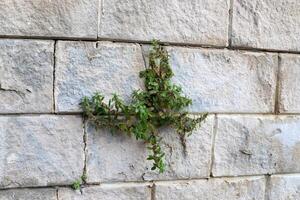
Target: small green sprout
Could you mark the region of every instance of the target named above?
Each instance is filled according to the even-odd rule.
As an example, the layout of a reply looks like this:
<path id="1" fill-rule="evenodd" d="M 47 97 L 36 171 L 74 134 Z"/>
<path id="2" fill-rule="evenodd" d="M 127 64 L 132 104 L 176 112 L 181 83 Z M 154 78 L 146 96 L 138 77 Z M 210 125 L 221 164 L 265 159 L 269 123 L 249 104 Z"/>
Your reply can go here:
<path id="1" fill-rule="evenodd" d="M 85 173 L 80 177 L 81 178 L 77 180 L 72 183 L 71 188 L 75 190 L 79 190 L 81 188 L 82 184 L 86 183 L 86 181 L 87 177 Z"/>

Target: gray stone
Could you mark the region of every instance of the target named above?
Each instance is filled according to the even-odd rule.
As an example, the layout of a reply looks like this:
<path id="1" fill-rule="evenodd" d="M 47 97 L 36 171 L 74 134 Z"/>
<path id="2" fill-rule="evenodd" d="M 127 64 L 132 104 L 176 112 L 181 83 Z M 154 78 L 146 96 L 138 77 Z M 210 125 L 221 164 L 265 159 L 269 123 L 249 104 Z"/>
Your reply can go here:
<path id="1" fill-rule="evenodd" d="M 133 0 L 129 1 L 115 0 L 102 1 L 98 36 L 101 38 L 111 38 L 118 39 L 148 41 L 154 39 L 158 39 L 166 42 L 199 44 L 223 46 L 227 45 L 228 32 L 228 20 L 229 0 L 222 1 L 218 0 L 157 0 L 147 1 Z"/>
<path id="2" fill-rule="evenodd" d="M 174 83 L 182 86 L 183 92 L 194 101 L 188 110 L 192 112 L 231 112 L 235 113 L 256 112 L 270 112 L 274 111 L 277 63 L 278 61 L 276 54 L 258 53 L 239 51 L 217 50 L 210 50 L 198 48 L 191 48 L 169 47 L 167 49 L 169 53 L 171 66 L 175 75 L 173 79 Z M 147 55 L 148 47 L 144 47 L 144 54 Z"/>
<path id="3" fill-rule="evenodd" d="M 32 113 L 37 112 L 51 112 L 53 107 L 53 63 L 54 41 L 24 40 L 19 40 L 1 39 L 0 44 L 0 113 L 23 113 L 28 112 Z"/>
<path id="4" fill-rule="evenodd" d="M 29 116 L 4 116 L 0 117 L 0 188 L 37 186 L 60 185 L 71 184 L 74 180 L 79 178 L 83 174 L 84 159 L 83 126 L 81 117 L 77 116 L 67 116 L 41 115 Z"/>
<path id="5" fill-rule="evenodd" d="M 272 0 L 235 0 L 233 3 L 233 12 L 232 35 L 232 44 L 235 46 L 250 47 L 267 49 L 278 50 L 299 51 L 300 49 L 300 8 L 300 0 L 280 0 L 276 1 Z"/>
<path id="6" fill-rule="evenodd" d="M 263 177 L 251 177 L 247 178 L 232 178 L 214 179 L 204 180 L 186 181 L 174 182 L 156 183 L 155 192 L 155 200 L 173 200 L 177 199 L 184 200 L 260 200 L 264 199 L 265 187 L 265 181 Z"/>
<path id="7" fill-rule="evenodd" d="M 299 200 L 300 198 L 300 175 L 295 174 L 293 175 L 279 175 L 273 176 L 270 178 L 268 192 L 268 196 L 267 200 Z"/>
<path id="8" fill-rule="evenodd" d="M 31 1 L 25 0 L 1 0 L 0 5 L 0 35 L 11 36 L 21 36 L 52 37 L 89 38 L 97 38 L 98 0 L 46 0 L 48 1 L 40 0 L 35 0 Z"/>
<path id="9" fill-rule="evenodd" d="M 186 138 L 186 151 L 183 147 L 179 135 L 175 133 L 175 130 L 171 128 L 161 130 L 162 141 L 161 141 L 163 150 L 166 154 L 165 156 L 166 166 L 166 170 L 163 174 L 158 174 L 155 172 L 147 170 L 143 176 L 143 179 L 147 180 L 172 179 L 181 179 L 198 178 L 209 177 L 210 171 L 211 160 L 212 152 L 212 144 L 214 120 L 214 116 L 210 115 L 205 121 L 202 125 L 201 128 L 193 132 L 192 135 Z"/>
<path id="10" fill-rule="evenodd" d="M 296 116 L 264 116 L 260 115 L 256 116 L 247 115 L 236 116 L 227 115 L 223 116 L 218 116 L 217 129 L 215 143 L 213 173 L 214 176 L 231 176 L 246 175 L 263 174 L 300 172 L 300 118 Z"/>
<path id="11" fill-rule="evenodd" d="M 140 46 L 135 44 L 130 44 L 103 42 L 75 42 L 61 41 L 57 43 L 56 57 L 56 79 L 55 89 L 56 111 L 61 112 L 76 112 L 80 111 L 79 103 L 84 96 L 90 96 L 96 92 L 99 92 L 108 98 L 110 97 L 113 92 L 118 93 L 127 103 L 130 98 L 132 91 L 143 87 L 143 82 L 139 77 L 139 71 L 145 69 Z"/>
<path id="12" fill-rule="evenodd" d="M 87 168 L 88 182 L 92 183 L 118 181 L 134 181 L 160 179 L 193 178 L 208 177 L 210 164 L 213 126 L 213 116 L 209 116 L 205 123 L 203 123 L 202 127 L 196 130 L 191 136 L 187 138 L 186 145 L 186 154 L 185 154 L 179 138 L 174 129 L 163 130 L 159 131 L 163 139 L 161 143 L 163 150 L 166 154 L 166 171 L 162 174 L 158 175 L 157 171 L 151 171 L 152 162 L 146 160 L 148 152 L 144 143 L 121 133 L 115 133 L 113 136 L 110 131 L 100 130 L 96 131 L 90 124 L 87 129 Z"/>
<path id="13" fill-rule="evenodd" d="M 300 78 L 299 80 L 300 74 L 300 56 L 298 55 L 286 54 L 281 54 L 280 56 L 281 58 L 280 67 L 280 71 L 279 98 L 279 108 L 281 113 L 299 113 L 300 111 Z"/>
<path id="14" fill-rule="evenodd" d="M 54 189 L 13 189 L 11 190 L 0 190 L 0 200 L 57 200 L 56 197 L 56 190 Z"/>
<path id="15" fill-rule="evenodd" d="M 65 188 L 59 189 L 58 196 L 58 200 L 113 200 L 150 200 L 151 198 L 151 194 L 150 189 L 147 185 L 143 184 L 135 185 L 137 184 L 122 184 L 120 185 L 109 185 L 95 186 L 83 188 L 81 192 L 80 192 Z"/>

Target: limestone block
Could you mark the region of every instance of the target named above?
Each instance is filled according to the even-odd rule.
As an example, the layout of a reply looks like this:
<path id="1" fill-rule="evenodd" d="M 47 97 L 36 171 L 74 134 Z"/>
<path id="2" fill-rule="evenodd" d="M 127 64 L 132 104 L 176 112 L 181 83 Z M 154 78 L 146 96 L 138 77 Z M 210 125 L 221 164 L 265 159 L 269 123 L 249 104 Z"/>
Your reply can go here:
<path id="1" fill-rule="evenodd" d="M 294 174 L 295 175 L 291 174 L 292 175 L 279 175 L 271 176 L 268 186 L 268 196 L 267 200 L 298 200 L 300 197 L 300 175 Z"/>
<path id="2" fill-rule="evenodd" d="M 260 200 L 264 199 L 265 187 L 265 182 L 264 178 L 260 177 L 251 177 L 247 178 L 225 178 L 204 180 L 186 181 L 174 182 L 176 183 L 169 182 L 161 183 L 157 183 L 155 189 L 155 200 L 172 200 L 176 199 L 193 200 L 253 200 Z"/>
<path id="3" fill-rule="evenodd" d="M 192 99 L 193 103 L 188 110 L 192 112 L 222 112 L 231 113 L 270 112 L 274 111 L 276 80 L 276 76 L 278 61 L 276 54 L 248 52 L 244 51 L 210 50 L 197 48 L 167 47 L 169 53 L 171 66 L 175 75 L 173 79 L 174 83 L 181 86 L 185 95 Z M 147 60 L 149 50 L 149 46 L 144 46 L 143 50 Z"/>
<path id="4" fill-rule="evenodd" d="M 61 112 L 78 112 L 81 110 L 79 104 L 84 96 L 90 96 L 99 91 L 102 94 L 108 99 L 112 93 L 118 94 L 128 102 L 133 90 L 142 88 L 143 82 L 139 77 L 139 72 L 144 69 L 144 62 L 143 60 L 140 46 L 136 44 L 130 44 L 103 42 L 79 42 L 61 41 L 57 43 L 56 57 L 56 81 L 55 85 L 56 111 Z"/>
<path id="5" fill-rule="evenodd" d="M 20 113 L 51 112 L 53 108 L 53 64 L 54 41 L 28 40 L 21 40 L 1 39 L 0 44 L 0 113 Z"/>
<path id="6" fill-rule="evenodd" d="M 287 54 L 281 54 L 280 57 L 281 57 L 280 68 L 280 75 L 279 82 L 280 80 L 279 89 L 279 108 L 281 113 L 299 113 L 300 111 L 300 57 L 299 55 Z"/>
<path id="7" fill-rule="evenodd" d="M 58 198 L 58 200 L 113 200 L 149 200 L 151 199 L 151 195 L 150 188 L 148 188 L 148 186 L 142 184 L 138 185 L 132 184 L 126 184 L 121 185 L 111 185 L 95 186 L 83 188 L 81 192 L 72 190 L 67 188 L 59 189 Z"/>
<path id="8" fill-rule="evenodd" d="M 56 185 L 62 185 L 71 184 L 83 174 L 84 158 L 83 126 L 81 117 L 77 116 L 69 116 L 39 115 L 32 116 L 28 115 L 26 116 L 4 116 L 0 117 L 0 188 L 41 186 Z"/>
<path id="9" fill-rule="evenodd" d="M 296 51 L 300 51 L 300 1 L 298 0 L 236 0 L 233 1 L 232 34 L 232 42 L 233 46 L 237 46 L 275 50 Z"/>
<path id="10" fill-rule="evenodd" d="M 46 0 L 1 0 L 0 5 L 0 35 L 10 36 L 41 37 L 77 38 L 97 38 L 98 0 Z"/>
<path id="11" fill-rule="evenodd" d="M 162 174 L 159 175 L 157 171 L 151 171 L 152 162 L 146 160 L 148 153 L 149 153 L 144 143 L 121 133 L 115 133 L 112 135 L 111 131 L 100 129 L 97 132 L 92 125 L 87 126 L 87 168 L 88 182 L 93 183 L 119 181 L 133 181 L 167 179 L 182 179 L 208 177 L 209 173 L 211 155 L 213 124 L 213 116 L 209 116 L 203 124 L 201 128 L 197 129 L 190 137 L 186 138 L 186 154 L 180 140 L 174 129 L 166 129 L 159 131 L 163 139 L 161 143 L 163 150 L 166 154 L 165 158 L 166 162 L 166 171 Z"/>
<path id="12" fill-rule="evenodd" d="M 200 44 L 222 46 L 227 45 L 228 31 L 228 20 L 229 0 L 155 0 L 149 1 L 133 0 L 129 1 L 117 0 L 110 0 L 108 1 L 102 1 L 100 15 L 98 36 L 101 38 L 110 38 L 128 40 L 148 41 L 154 39 L 158 39 L 165 42 Z"/>
<path id="13" fill-rule="evenodd" d="M 56 197 L 56 190 L 54 189 L 50 189 L 46 188 L 48 189 L 20 189 L 4 190 L 0 190 L 0 200 L 57 200 Z"/>
<path id="14" fill-rule="evenodd" d="M 226 115 L 218 117 L 215 145 L 213 172 L 213 176 L 227 176 L 250 175 L 261 174 L 284 173 L 300 172 L 300 118 L 296 116 L 277 116 L 249 115 L 239 116 Z"/>

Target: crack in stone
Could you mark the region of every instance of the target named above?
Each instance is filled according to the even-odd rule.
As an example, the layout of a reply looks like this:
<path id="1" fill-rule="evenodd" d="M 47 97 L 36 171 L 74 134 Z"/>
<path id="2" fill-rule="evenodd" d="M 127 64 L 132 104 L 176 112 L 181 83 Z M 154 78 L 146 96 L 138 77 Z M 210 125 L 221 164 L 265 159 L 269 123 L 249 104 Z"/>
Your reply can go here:
<path id="1" fill-rule="evenodd" d="M 186 159 L 188 153 L 187 151 L 186 138 L 187 137 L 183 134 L 180 134 L 180 139 L 183 150 L 183 154 Z"/>
<path id="2" fill-rule="evenodd" d="M 20 91 L 16 89 L 8 88 L 4 88 L 0 83 L 0 91 L 6 92 L 10 92 L 15 93 L 21 97 L 22 98 L 26 97 L 25 96 L 25 93 Z M 25 90 L 31 93 L 31 90 L 27 89 Z"/>
<path id="3" fill-rule="evenodd" d="M 252 154 L 253 153 L 249 150 L 247 149 L 244 149 L 240 150 L 240 152 L 246 155 L 247 155 L 251 156 Z"/>

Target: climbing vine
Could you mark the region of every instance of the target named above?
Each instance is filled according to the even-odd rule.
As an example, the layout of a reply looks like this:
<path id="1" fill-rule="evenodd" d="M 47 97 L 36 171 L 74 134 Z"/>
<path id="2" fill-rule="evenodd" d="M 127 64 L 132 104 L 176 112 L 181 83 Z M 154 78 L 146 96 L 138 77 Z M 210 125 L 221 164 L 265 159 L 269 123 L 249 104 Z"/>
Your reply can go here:
<path id="1" fill-rule="evenodd" d="M 144 79 L 145 90 L 135 90 L 132 95 L 132 99 L 130 104 L 125 104 L 116 93 L 106 104 L 104 101 L 104 96 L 98 93 L 91 97 L 84 97 L 81 103 L 84 116 L 93 124 L 98 128 L 108 128 L 115 131 L 127 134 L 129 136 L 133 136 L 138 140 L 142 140 L 146 143 L 149 153 L 147 159 L 153 162 L 152 170 L 157 170 L 161 173 L 165 171 L 164 154 L 160 145 L 161 138 L 157 128 L 165 126 L 173 126 L 183 142 L 186 136 L 189 136 L 192 132 L 208 115 L 204 114 L 196 118 L 189 117 L 187 112 L 182 109 L 192 104 L 192 100 L 183 95 L 181 87 L 171 83 L 171 79 L 174 75 L 170 66 L 168 53 L 165 48 L 156 41 L 153 41 L 149 56 L 149 67 L 145 70 L 140 72 L 140 78 Z"/>

